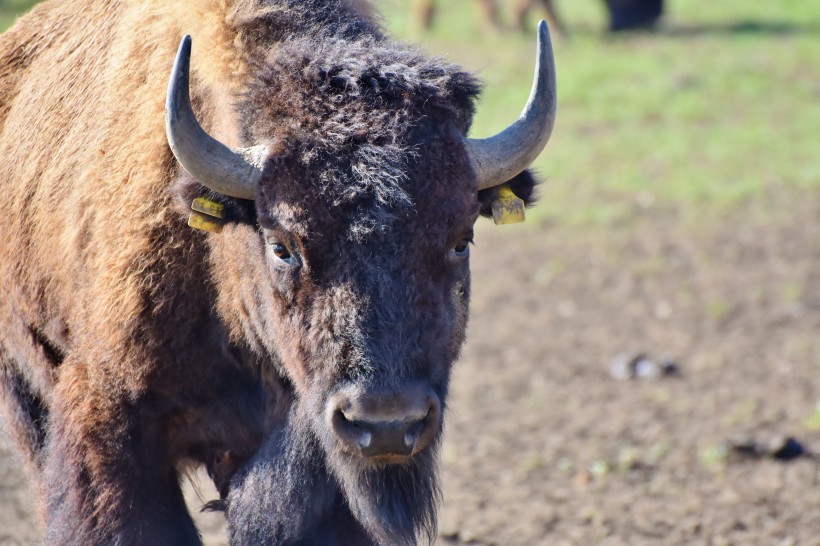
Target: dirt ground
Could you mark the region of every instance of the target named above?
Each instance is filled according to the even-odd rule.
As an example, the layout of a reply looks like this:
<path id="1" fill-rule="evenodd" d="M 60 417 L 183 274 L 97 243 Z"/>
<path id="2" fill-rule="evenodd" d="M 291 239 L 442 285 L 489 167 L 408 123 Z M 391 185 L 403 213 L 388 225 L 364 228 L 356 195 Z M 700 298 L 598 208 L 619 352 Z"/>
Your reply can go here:
<path id="1" fill-rule="evenodd" d="M 791 436 L 808 451 L 820 452 L 820 196 L 816 191 L 790 195 L 773 191 L 765 204 L 749 205 L 717 218 L 683 220 L 675 209 L 636 206 L 633 214 L 609 225 L 582 228 L 531 224 L 500 228 L 482 224 L 473 253 L 473 304 L 468 344 L 454 374 L 442 459 L 444 490 L 439 544 L 446 545 L 819 545 L 820 537 L 820 458 L 804 454 L 790 461 L 778 460 L 769 444 L 779 436 Z M 0 544 L 35 544 L 38 536 L 31 493 L 9 449 L 0 444 Z M 628 379 L 613 377 L 610 362 L 623 352 L 644 353 L 653 360 L 674 359 L 678 374 Z M 208 545 L 225 544 L 218 515 L 206 515 L 202 525 Z M 213 493 L 202 483 L 200 496 L 207 501 Z M 192 505 L 203 503 L 191 492 Z"/>

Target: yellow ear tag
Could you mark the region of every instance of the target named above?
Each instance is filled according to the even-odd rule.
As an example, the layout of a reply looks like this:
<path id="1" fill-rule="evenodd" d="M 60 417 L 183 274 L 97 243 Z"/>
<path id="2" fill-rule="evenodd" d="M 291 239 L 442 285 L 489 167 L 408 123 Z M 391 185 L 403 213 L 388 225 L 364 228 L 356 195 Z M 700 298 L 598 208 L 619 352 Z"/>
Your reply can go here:
<path id="1" fill-rule="evenodd" d="M 494 223 L 498 225 L 507 224 L 521 223 L 525 221 L 525 202 L 516 196 L 508 186 L 500 186 L 498 195 L 491 205 L 492 212 Z"/>
<path id="2" fill-rule="evenodd" d="M 190 227 L 214 233 L 221 233 L 222 229 L 222 225 L 219 220 L 224 216 L 224 205 L 220 203 L 212 201 L 204 197 L 198 197 L 193 200 L 191 207 L 192 211 L 190 214 L 187 222 Z"/>
<path id="3" fill-rule="evenodd" d="M 214 220 L 213 218 L 197 212 L 193 210 L 189 215 L 187 223 L 189 227 L 218 234 L 222 232 L 222 225 L 218 220 Z"/>
<path id="4" fill-rule="evenodd" d="M 191 206 L 192 210 L 220 219 L 224 217 L 224 204 L 212 201 L 204 197 L 198 197 L 193 200 Z"/>

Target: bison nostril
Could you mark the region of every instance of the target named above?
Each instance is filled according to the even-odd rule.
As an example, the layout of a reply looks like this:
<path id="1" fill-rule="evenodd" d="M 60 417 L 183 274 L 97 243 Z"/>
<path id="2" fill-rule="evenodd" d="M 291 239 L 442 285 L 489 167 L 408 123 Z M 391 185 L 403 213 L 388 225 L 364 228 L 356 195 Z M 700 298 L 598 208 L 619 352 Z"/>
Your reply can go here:
<path id="1" fill-rule="evenodd" d="M 354 449 L 358 448 L 359 450 L 366 449 L 372 444 L 372 433 L 364 428 L 359 424 L 349 419 L 342 410 L 336 410 L 333 414 L 331 422 L 333 432 L 350 448 Z"/>
<path id="2" fill-rule="evenodd" d="M 433 413 L 432 407 L 423 418 L 414 420 L 406 423 L 407 429 L 404 435 L 403 439 L 405 446 L 413 450 L 420 438 L 431 423 L 431 413 Z"/>
<path id="3" fill-rule="evenodd" d="M 359 446 L 363 449 L 367 449 L 371 445 L 372 441 L 372 434 L 369 432 L 364 432 L 360 437 L 359 442 Z"/>

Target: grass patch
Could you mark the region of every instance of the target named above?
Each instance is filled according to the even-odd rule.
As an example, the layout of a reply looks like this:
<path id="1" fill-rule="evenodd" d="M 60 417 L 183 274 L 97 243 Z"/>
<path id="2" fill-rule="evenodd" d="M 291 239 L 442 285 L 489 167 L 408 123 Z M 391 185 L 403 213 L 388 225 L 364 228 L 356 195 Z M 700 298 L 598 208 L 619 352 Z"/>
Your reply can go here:
<path id="1" fill-rule="evenodd" d="M 0 31 L 4 30 L 13 24 L 19 14 L 21 14 L 38 2 L 35 0 L 0 0 Z"/>
<path id="2" fill-rule="evenodd" d="M 812 431 L 820 431 L 820 402 L 817 403 L 812 414 L 807 417 L 804 423 L 806 428 Z"/>

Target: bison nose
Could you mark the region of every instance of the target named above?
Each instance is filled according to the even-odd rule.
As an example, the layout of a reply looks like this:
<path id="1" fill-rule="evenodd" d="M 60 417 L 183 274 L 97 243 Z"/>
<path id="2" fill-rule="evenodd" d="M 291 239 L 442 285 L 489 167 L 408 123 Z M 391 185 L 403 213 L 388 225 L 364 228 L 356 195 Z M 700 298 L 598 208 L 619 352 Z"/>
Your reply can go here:
<path id="1" fill-rule="evenodd" d="M 355 388 L 344 389 L 330 399 L 328 406 L 329 425 L 335 437 L 345 451 L 359 455 L 385 461 L 398 460 L 414 455 L 432 443 L 441 427 L 441 404 L 438 396 L 429 388 L 419 385 L 414 385 L 400 390 L 384 392 L 362 392 Z"/>

